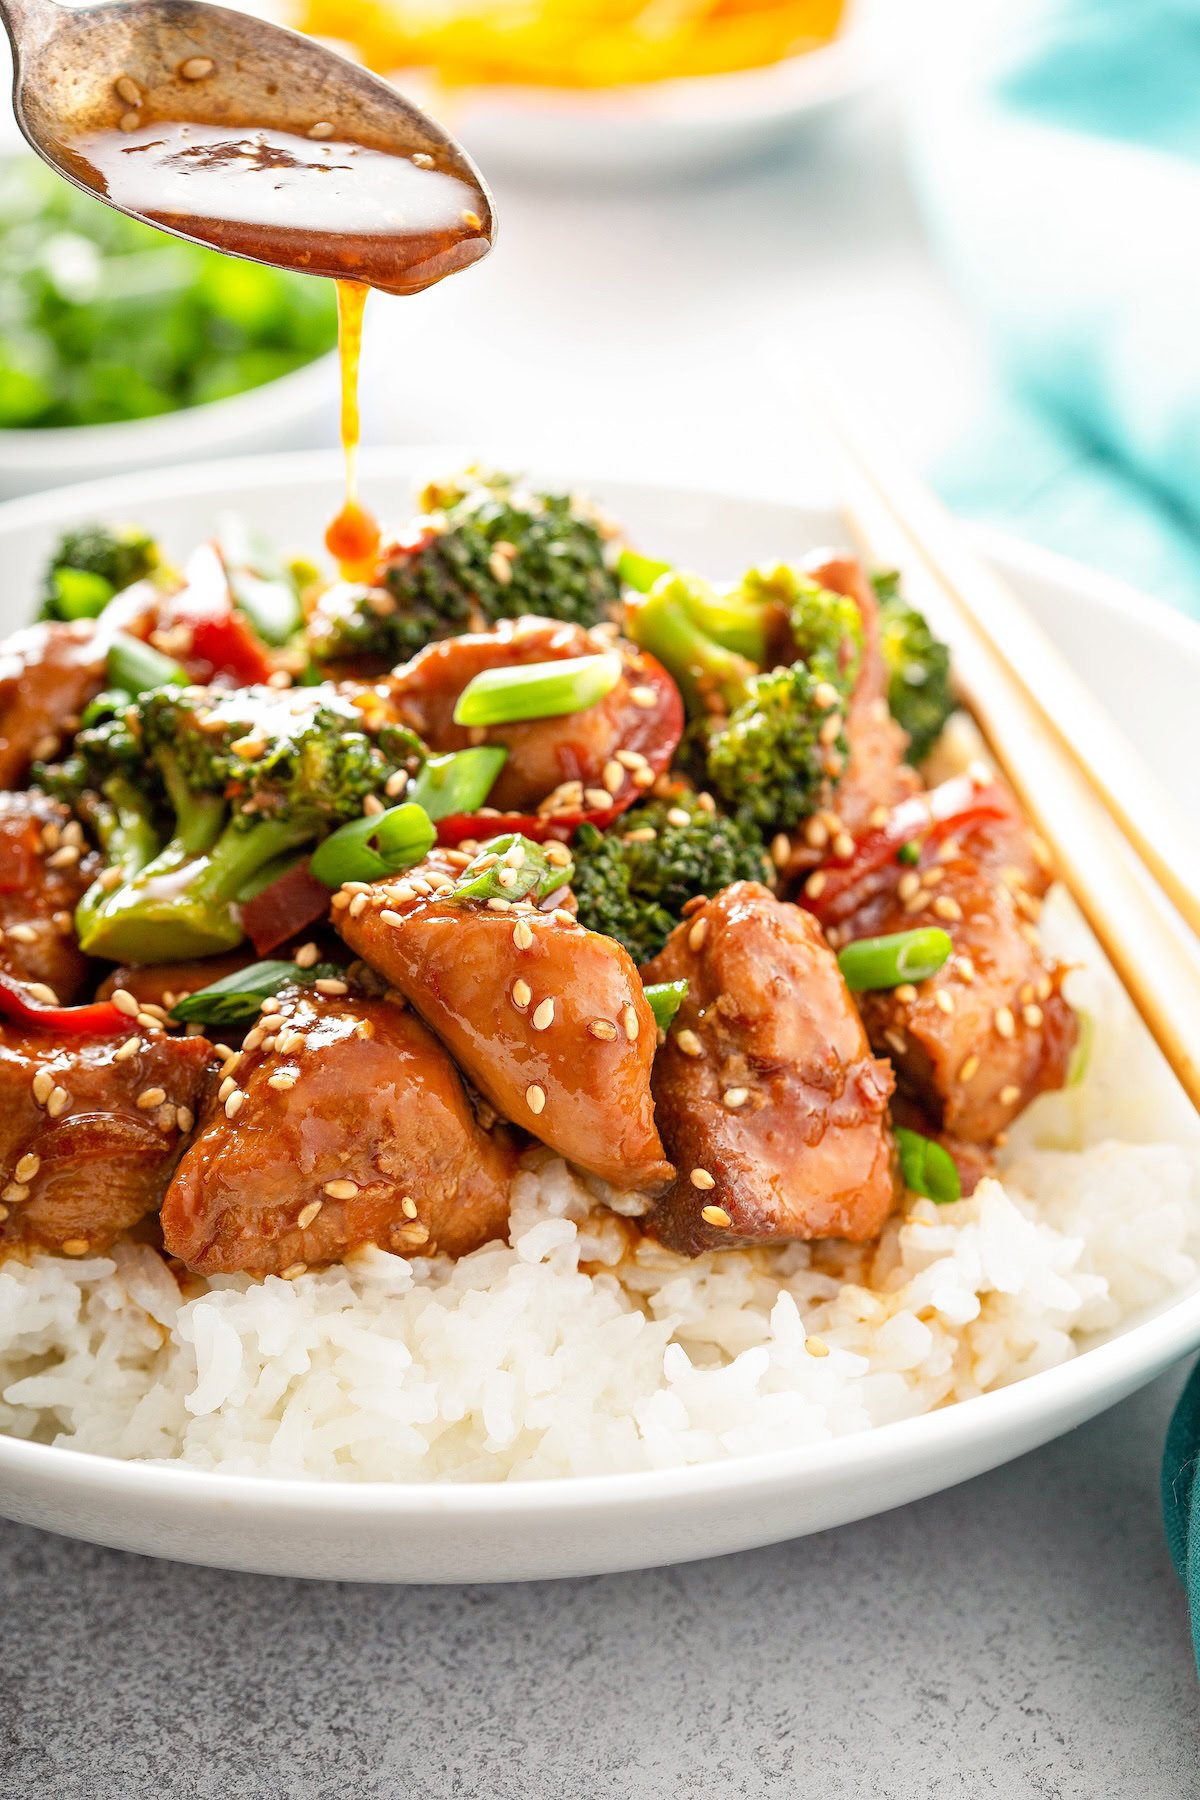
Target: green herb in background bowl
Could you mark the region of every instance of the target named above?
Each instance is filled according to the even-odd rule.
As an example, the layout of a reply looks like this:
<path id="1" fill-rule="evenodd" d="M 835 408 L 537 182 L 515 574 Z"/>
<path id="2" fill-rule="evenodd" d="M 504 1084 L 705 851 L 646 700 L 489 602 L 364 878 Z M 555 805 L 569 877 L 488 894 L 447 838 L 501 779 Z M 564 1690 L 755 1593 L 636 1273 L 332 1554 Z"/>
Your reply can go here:
<path id="1" fill-rule="evenodd" d="M 0 157 L 0 490 L 14 492 L 142 464 L 297 441 L 306 416 L 331 415 L 337 388 L 332 368 L 317 368 L 336 346 L 336 308 L 332 284 L 219 255 L 126 219 L 67 184 L 27 154 Z"/>

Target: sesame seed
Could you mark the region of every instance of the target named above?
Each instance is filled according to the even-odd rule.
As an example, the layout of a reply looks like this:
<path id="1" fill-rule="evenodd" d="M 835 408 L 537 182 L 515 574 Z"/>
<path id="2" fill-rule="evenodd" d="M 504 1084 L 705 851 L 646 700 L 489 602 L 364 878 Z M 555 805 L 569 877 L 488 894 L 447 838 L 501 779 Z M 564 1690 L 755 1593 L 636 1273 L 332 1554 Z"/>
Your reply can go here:
<path id="1" fill-rule="evenodd" d="M 615 1025 L 606 1019 L 596 1018 L 588 1022 L 587 1029 L 590 1035 L 601 1041 L 614 1041 L 617 1036 L 617 1029 Z"/>
<path id="2" fill-rule="evenodd" d="M 532 991 L 528 983 L 523 978 L 518 978 L 513 984 L 510 997 L 515 1008 L 520 1011 L 526 1010 L 532 997 Z"/>
<path id="3" fill-rule="evenodd" d="M 790 860 L 792 851 L 791 841 L 785 833 L 780 832 L 773 839 L 770 846 L 770 855 L 777 868 L 783 869 Z"/>
<path id="4" fill-rule="evenodd" d="M 32 982 L 27 984 L 27 991 L 35 999 L 48 1006 L 57 1006 L 60 1002 L 58 996 L 54 989 L 44 982 Z"/>
<path id="5" fill-rule="evenodd" d="M 312 967 L 318 959 L 318 949 L 316 943 L 309 942 L 302 946 L 294 953 L 293 961 L 296 966 L 303 969 Z"/>
<path id="6" fill-rule="evenodd" d="M 711 1190 L 716 1186 L 715 1179 L 709 1171 L 701 1167 L 696 1167 L 691 1170 L 689 1180 L 694 1187 L 701 1190 Z"/>
<path id="7" fill-rule="evenodd" d="M 881 804 L 873 808 L 868 817 L 867 823 L 873 829 L 878 830 L 886 827 L 889 822 L 890 815 L 887 807 Z"/>
<path id="8" fill-rule="evenodd" d="M 819 1359 L 826 1357 L 830 1354 L 829 1347 L 819 1336 L 810 1335 L 805 1338 L 805 1348 L 808 1354 Z"/>
<path id="9" fill-rule="evenodd" d="M 367 907 L 369 897 L 364 894 L 357 894 L 351 899 L 349 907 L 349 917 L 354 918 L 360 917 Z"/>
<path id="10" fill-rule="evenodd" d="M 315 990 L 322 995 L 334 997 L 346 995 L 349 990 L 347 983 L 339 979 L 330 978 L 317 980 L 314 984 Z"/>
<path id="11" fill-rule="evenodd" d="M 89 1240 L 85 1238 L 72 1238 L 63 1241 L 60 1247 L 64 1255 L 75 1257 L 86 1255 L 90 1247 Z"/>
<path id="12" fill-rule="evenodd" d="M 626 1037 L 631 1042 L 637 1041 L 639 1033 L 639 1020 L 633 1004 L 627 1004 L 622 1011 L 622 1023 Z"/>
<path id="13" fill-rule="evenodd" d="M 131 109 L 122 114 L 118 122 L 121 131 L 128 133 L 137 129 L 141 121 L 139 112 Z"/>
<path id="14" fill-rule="evenodd" d="M 854 854 L 855 846 L 853 838 L 847 833 L 841 832 L 834 838 L 832 846 L 833 853 L 841 860 L 849 860 Z"/>
<path id="15" fill-rule="evenodd" d="M 243 1054 L 239 1051 L 230 1051 L 226 1057 L 219 1071 L 222 1077 L 231 1075 L 240 1065 L 243 1059 Z"/>
<path id="16" fill-rule="evenodd" d="M 98 877 L 98 883 L 103 891 L 110 891 L 120 884 L 122 878 L 120 869 L 114 867 L 106 867 Z"/>
<path id="17" fill-rule="evenodd" d="M 389 776 L 385 784 L 385 794 L 391 798 L 397 798 L 403 793 L 408 784 L 409 778 L 408 772 L 403 769 L 398 769 Z"/>
<path id="18" fill-rule="evenodd" d="M 32 1088 L 33 1096 L 37 1104 L 44 1105 L 55 1086 L 54 1079 L 51 1073 L 45 1069 L 39 1069 L 32 1078 Z"/>
<path id="19" fill-rule="evenodd" d="M 836 705 L 839 699 L 838 691 L 830 682 L 822 681 L 817 683 L 813 691 L 813 698 L 816 705 L 823 710 Z"/>
<path id="20" fill-rule="evenodd" d="M 299 1212 L 296 1223 L 299 1229 L 305 1229 L 314 1221 L 321 1211 L 323 1206 L 323 1201 L 318 1199 L 310 1202 Z"/>
<path id="21" fill-rule="evenodd" d="M 946 1014 L 953 1014 L 955 1010 L 954 999 L 948 990 L 940 989 L 935 992 L 934 999 L 936 1006 Z"/>
<path id="22" fill-rule="evenodd" d="M 958 1080 L 965 1084 L 970 1082 L 978 1072 L 980 1065 L 980 1057 L 973 1053 L 965 1059 L 958 1072 Z"/>
<path id="23" fill-rule="evenodd" d="M 230 747 L 233 753 L 247 760 L 255 760 L 262 756 L 267 746 L 267 742 L 264 737 L 251 733 L 232 741 Z"/>
<path id="24" fill-rule="evenodd" d="M 1030 1029 L 1036 1030 L 1041 1028 L 1044 1020 L 1044 1016 L 1041 1007 L 1032 1003 L 1023 1007 L 1023 1017 L 1026 1024 Z"/>
<path id="25" fill-rule="evenodd" d="M 804 885 L 804 890 L 808 897 L 815 899 L 819 897 L 827 883 L 827 877 L 824 871 L 818 870 L 809 876 Z"/>
<path id="26" fill-rule="evenodd" d="M 888 1028 L 883 1035 L 891 1050 L 899 1057 L 904 1057 L 908 1050 L 908 1042 L 904 1033 L 893 1028 Z"/>
<path id="27" fill-rule="evenodd" d="M 195 1116 L 193 1110 L 185 1105 L 178 1105 L 175 1109 L 175 1122 L 179 1131 L 185 1134 L 191 1131 L 195 1122 Z"/>
<path id="28" fill-rule="evenodd" d="M 399 1228 L 396 1235 L 401 1243 L 407 1248 L 415 1248 L 420 1246 L 428 1240 L 429 1234 L 428 1228 L 422 1224 L 414 1222 Z"/>
<path id="29" fill-rule="evenodd" d="M 178 72 L 183 79 L 191 81 L 204 79 L 214 71 L 215 64 L 212 58 L 201 56 L 195 56 L 187 59 L 180 64 Z"/>
<path id="30" fill-rule="evenodd" d="M 412 1220 L 417 1217 L 418 1211 L 416 1202 L 409 1196 L 405 1196 L 401 1201 L 401 1211 L 407 1219 Z"/>
<path id="31" fill-rule="evenodd" d="M 160 1086 L 145 1088 L 137 1097 L 136 1104 L 139 1110 L 149 1111 L 162 1104 L 166 1097 L 165 1090 Z"/>
<path id="32" fill-rule="evenodd" d="M 507 889 L 514 887 L 519 879 L 519 871 L 512 867 L 505 867 L 498 870 L 497 879 L 500 885 Z"/>
<path id="33" fill-rule="evenodd" d="M 687 1027 L 675 1033 L 674 1041 L 680 1052 L 692 1058 L 700 1057 L 703 1053 L 703 1044 L 695 1032 Z"/>
<path id="34" fill-rule="evenodd" d="M 480 230 L 482 222 L 478 214 L 472 210 L 465 209 L 460 212 L 461 221 L 471 230 Z"/>
<path id="35" fill-rule="evenodd" d="M 933 899 L 932 908 L 934 915 L 948 922 L 960 922 L 963 917 L 962 909 L 952 897 L 947 895 L 938 895 Z"/>
<path id="36" fill-rule="evenodd" d="M 735 1111 L 745 1104 L 749 1097 L 749 1090 L 744 1087 L 732 1087 L 725 1090 L 722 1097 L 724 1106 Z"/>
<path id="37" fill-rule="evenodd" d="M 902 983 L 892 990 L 895 999 L 903 1004 L 910 1004 L 917 999 L 917 989 L 912 983 Z"/>
<path id="38" fill-rule="evenodd" d="M 140 1009 L 139 1003 L 127 989 L 119 988 L 114 990 L 111 997 L 112 1003 L 123 1013 L 131 1017 L 136 1017 Z"/>
<path id="39" fill-rule="evenodd" d="M 1015 1084 L 1007 1084 L 1000 1090 L 999 1099 L 1002 1105 L 1011 1106 L 1017 1103 L 1021 1095 L 1021 1088 Z"/>
<path id="40" fill-rule="evenodd" d="M 553 867 L 562 868 L 571 864 L 572 860 L 570 852 L 564 844 L 551 840 L 543 846 L 545 858 Z"/>
<path id="41" fill-rule="evenodd" d="M 921 880 L 924 887 L 931 890 L 941 884 L 945 877 L 946 870 L 939 866 L 932 866 L 921 872 Z"/>
<path id="42" fill-rule="evenodd" d="M 114 85 L 117 96 L 129 106 L 138 106 L 142 99 L 142 94 L 137 82 L 127 75 L 122 75 L 115 80 Z"/>
<path id="43" fill-rule="evenodd" d="M 28 1186 L 15 1182 L 9 1182 L 0 1193 L 0 1197 L 11 1204 L 19 1204 L 28 1198 L 29 1190 Z"/>
<path id="44" fill-rule="evenodd" d="M 831 712 L 823 720 L 818 732 L 818 740 L 822 746 L 830 746 L 835 742 L 843 727 L 843 721 L 839 712 Z"/>
<path id="45" fill-rule="evenodd" d="M 705 1222 L 714 1227 L 724 1229 L 729 1227 L 731 1223 L 731 1217 L 725 1209 L 717 1205 L 707 1205 L 701 1209 L 701 1217 Z"/>
<path id="46" fill-rule="evenodd" d="M 697 918 L 690 928 L 687 940 L 689 948 L 694 951 L 700 951 L 707 937 L 709 927 L 707 917 L 702 916 Z"/>
<path id="47" fill-rule="evenodd" d="M 347 908 L 350 902 L 350 895 L 343 891 L 339 891 L 332 896 L 331 903 L 331 910 L 339 912 Z"/>
<path id="48" fill-rule="evenodd" d="M 526 1088 L 525 1099 L 531 1111 L 536 1115 L 540 1115 L 544 1109 L 546 1102 L 546 1096 L 542 1087 L 536 1084 L 532 1084 Z"/>
<path id="49" fill-rule="evenodd" d="M 362 811 L 364 816 L 377 816 L 383 813 L 385 809 L 382 803 L 376 795 L 368 794 L 363 798 Z"/>
<path id="50" fill-rule="evenodd" d="M 512 902 L 502 897 L 493 897 L 488 900 L 486 904 L 488 909 L 494 912 L 501 913 L 505 913 L 511 910 Z"/>
<path id="51" fill-rule="evenodd" d="M 524 919 L 518 919 L 513 930 L 513 944 L 519 950 L 525 950 L 531 947 L 533 940 L 533 933 L 530 927 Z"/>
<path id="52" fill-rule="evenodd" d="M 965 955 L 959 955 L 954 960 L 954 966 L 962 981 L 969 985 L 973 984 L 976 978 L 976 970 L 972 959 Z"/>
<path id="53" fill-rule="evenodd" d="M 640 685 L 630 688 L 630 699 L 633 704 L 640 709 L 647 710 L 652 708 L 658 703 L 655 691 L 652 687 Z"/>
<path id="54" fill-rule="evenodd" d="M 235 1091 L 237 1084 L 233 1076 L 229 1075 L 222 1081 L 218 1091 L 218 1100 L 222 1105 L 230 1094 Z"/>
<path id="55" fill-rule="evenodd" d="M 328 1197 L 339 1200 L 348 1200 L 353 1198 L 359 1193 L 359 1185 L 354 1181 L 347 1178 L 338 1178 L 326 1182 L 323 1186 L 323 1191 Z"/>
<path id="56" fill-rule="evenodd" d="M 541 1031 L 547 1029 L 554 1020 L 555 1001 L 551 996 L 541 1002 L 532 1014 L 531 1023 L 534 1030 Z"/>
<path id="57" fill-rule="evenodd" d="M 328 121 L 318 121 L 311 126 L 307 133 L 308 138 L 318 140 L 330 138 L 334 135 L 334 125 Z"/>
<path id="58" fill-rule="evenodd" d="M 1049 975 L 1042 975 L 1038 980 L 1035 991 L 1038 999 L 1043 1002 L 1050 998 L 1053 991 L 1053 981 Z"/>
<path id="59" fill-rule="evenodd" d="M 55 1085 L 46 1100 L 46 1112 L 52 1118 L 58 1118 L 65 1110 L 70 1103 L 70 1094 L 61 1086 Z"/>
<path id="60" fill-rule="evenodd" d="M 292 676 L 286 671 L 281 669 L 273 671 L 267 680 L 267 686 L 273 689 L 281 690 L 288 688 L 292 685 Z"/>
<path id="61" fill-rule="evenodd" d="M 917 895 L 921 885 L 920 875 L 914 870 L 907 870 L 900 878 L 896 888 L 899 899 L 904 902 Z"/>
<path id="62" fill-rule="evenodd" d="M 1013 1013 L 1010 1007 L 1006 1005 L 996 1008 L 993 1017 L 994 1026 L 998 1035 L 1006 1039 L 1010 1039 L 1014 1036 L 1016 1027 Z"/>
<path id="63" fill-rule="evenodd" d="M 296 1261 L 281 1271 L 280 1278 L 288 1282 L 296 1279 L 307 1271 L 307 1264 L 303 1261 Z M 310 131 L 309 136 L 313 135 Z"/>
<path id="64" fill-rule="evenodd" d="M 224 1111 L 227 1118 L 231 1120 L 235 1118 L 244 1105 L 246 1096 L 243 1091 L 235 1087 L 228 1095 L 224 1102 Z"/>
<path id="65" fill-rule="evenodd" d="M 24 944 L 31 944 L 35 942 L 37 936 L 36 929 L 30 924 L 20 923 L 7 928 L 6 936 L 13 941 Z"/>
<path id="66" fill-rule="evenodd" d="M 40 1158 L 38 1154 L 33 1152 L 28 1152 L 22 1156 L 16 1165 L 14 1173 L 18 1183 L 27 1183 L 35 1177 L 40 1167 Z"/>
<path id="67" fill-rule="evenodd" d="M 276 1091 L 290 1091 L 296 1084 L 296 1076 L 286 1072 L 281 1072 L 268 1077 L 267 1083 L 268 1087 Z"/>
<path id="68" fill-rule="evenodd" d="M 509 869 L 514 870 L 521 868 L 526 860 L 526 854 L 525 847 L 520 841 L 510 846 L 503 856 L 503 862 Z"/>
<path id="69" fill-rule="evenodd" d="M 588 808 L 594 810 L 607 810 L 611 804 L 611 796 L 606 789 L 593 787 L 585 789 L 584 800 Z"/>
<path id="70" fill-rule="evenodd" d="M 631 772 L 647 767 L 647 760 L 643 754 L 635 750 L 622 748 L 615 752 L 615 757 L 622 767 Z"/>
<path id="71" fill-rule="evenodd" d="M 80 859 L 80 851 L 78 846 L 69 843 L 63 845 L 47 858 L 47 866 L 53 868 L 63 868 L 72 866 L 78 863 Z"/>
<path id="72" fill-rule="evenodd" d="M 574 927 L 577 923 L 576 917 L 565 908 L 555 908 L 550 916 L 557 924 L 568 927 Z"/>

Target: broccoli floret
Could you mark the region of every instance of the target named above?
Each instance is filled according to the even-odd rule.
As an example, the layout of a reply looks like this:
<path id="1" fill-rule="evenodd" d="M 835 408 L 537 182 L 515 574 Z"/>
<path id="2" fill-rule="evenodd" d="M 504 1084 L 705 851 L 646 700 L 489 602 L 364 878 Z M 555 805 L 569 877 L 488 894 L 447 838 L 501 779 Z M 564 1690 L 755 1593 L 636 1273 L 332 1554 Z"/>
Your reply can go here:
<path id="1" fill-rule="evenodd" d="M 409 657 L 426 644 L 465 629 L 532 613 L 589 626 L 602 620 L 619 599 L 619 583 L 609 563 L 604 529 L 583 503 L 571 497 L 526 490 L 509 476 L 469 473 L 457 483 L 427 488 L 421 499 L 427 512 L 408 541 L 386 555 L 374 586 L 339 583 L 318 600 L 309 624 L 310 648 L 319 662 L 367 658 L 390 664 Z"/>
<path id="2" fill-rule="evenodd" d="M 105 895 L 96 912 L 78 921 L 81 945 L 91 953 L 141 963 L 212 954 L 236 946 L 243 938 L 238 900 L 256 887 L 264 868 L 319 841 L 331 830 L 362 813 L 364 799 L 381 791 L 397 769 L 412 770 L 420 760 L 418 740 L 399 727 L 370 734 L 358 708 L 330 688 L 221 690 L 171 687 L 148 692 L 127 709 L 127 720 L 156 783 L 160 783 L 170 821 L 156 856 Z"/>
<path id="3" fill-rule="evenodd" d="M 640 966 L 656 955 L 679 920 L 684 904 L 696 895 L 713 895 L 737 880 L 769 880 L 771 872 L 758 834 L 750 823 L 737 821 L 701 807 L 694 794 L 683 792 L 673 801 L 653 801 L 632 809 L 606 834 L 589 824 L 579 826 L 573 844 L 576 866 L 572 883 L 582 924 L 622 943 Z"/>
<path id="4" fill-rule="evenodd" d="M 44 577 L 41 618 L 67 620 L 96 617 L 117 593 L 156 570 L 160 559 L 157 543 L 143 528 L 131 525 L 113 528 L 95 523 L 66 533 L 53 554 Z"/>
<path id="5" fill-rule="evenodd" d="M 880 605 L 880 641 L 889 676 L 887 696 L 890 712 L 911 738 L 906 760 L 919 765 L 932 750 L 956 704 L 951 685 L 949 648 L 935 637 L 923 615 L 910 605 L 900 592 L 899 575 L 892 571 L 873 578 Z"/>
<path id="6" fill-rule="evenodd" d="M 667 573 L 656 581 L 647 596 L 627 607 L 630 635 L 664 662 L 680 685 L 695 722 L 690 733 L 703 779 L 735 815 L 764 832 L 791 828 L 828 801 L 848 752 L 843 715 L 861 663 L 862 623 L 855 604 L 785 567 L 771 571 L 752 571 L 738 587 L 720 595 L 692 577 Z M 781 618 L 790 637 L 786 661 L 769 670 L 761 667 L 777 638 Z M 755 641 L 762 647 L 754 661 L 733 644 Z"/>
<path id="7" fill-rule="evenodd" d="M 56 765 L 36 765 L 32 775 L 37 786 L 68 805 L 104 854 L 105 868 L 84 894 L 77 908 L 76 923 L 80 936 L 91 929 L 97 912 L 116 885 L 111 871 L 115 869 L 122 883 L 133 879 L 158 853 L 163 842 L 160 826 L 164 795 L 153 768 L 147 768 L 140 740 L 129 720 L 129 696 L 122 692 L 100 694 L 90 703 L 68 757 Z"/>

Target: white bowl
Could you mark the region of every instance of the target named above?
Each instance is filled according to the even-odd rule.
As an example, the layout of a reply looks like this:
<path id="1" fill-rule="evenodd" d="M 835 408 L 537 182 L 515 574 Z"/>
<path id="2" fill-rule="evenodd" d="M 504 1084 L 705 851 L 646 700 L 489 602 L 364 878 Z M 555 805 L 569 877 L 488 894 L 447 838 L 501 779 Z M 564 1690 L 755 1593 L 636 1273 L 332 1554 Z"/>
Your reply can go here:
<path id="1" fill-rule="evenodd" d="M 713 168 L 766 152 L 859 94 L 876 79 L 882 63 L 877 0 L 853 0 L 838 36 L 826 45 L 764 67 L 730 73 L 591 90 L 499 84 L 454 90 L 450 98 L 422 69 L 395 71 L 394 83 L 405 95 L 447 123 L 487 173 L 528 175 L 551 183 L 584 179 L 644 182 Z"/>
<path id="2" fill-rule="evenodd" d="M 1034 1448 L 1119 1400 L 1200 1343 L 1200 1281 L 1060 1367 L 934 1413 L 816 1446 L 677 1470 L 501 1485 L 346 1485 L 219 1475 L 182 1467 L 129 1463 L 0 1438 L 0 1514 L 78 1538 L 179 1560 L 274 1574 L 392 1582 L 475 1582 L 598 1573 L 703 1557 L 753 1547 L 852 1521 L 937 1491 Z M 982 543 L 1193 816 L 1200 810 L 1200 629 L 1109 579 L 1000 537 L 986 536 Z M 340 494 L 341 460 L 328 453 L 164 471 L 0 506 L 0 556 L 6 571 L 0 630 L 20 622 L 52 541 L 66 524 L 89 517 L 135 516 L 159 532 L 177 555 L 206 533 L 220 508 L 236 505 L 285 545 L 309 547 Z M 553 476 L 591 491 L 645 543 L 722 577 L 758 555 L 787 556 L 846 534 L 835 509 L 817 500 L 805 505 L 716 494 L 558 468 Z M 426 452 L 368 452 L 363 459 L 364 496 L 390 517 L 401 515 L 417 473 L 436 459 Z M 453 467 L 453 451 L 437 451 L 436 467 Z"/>

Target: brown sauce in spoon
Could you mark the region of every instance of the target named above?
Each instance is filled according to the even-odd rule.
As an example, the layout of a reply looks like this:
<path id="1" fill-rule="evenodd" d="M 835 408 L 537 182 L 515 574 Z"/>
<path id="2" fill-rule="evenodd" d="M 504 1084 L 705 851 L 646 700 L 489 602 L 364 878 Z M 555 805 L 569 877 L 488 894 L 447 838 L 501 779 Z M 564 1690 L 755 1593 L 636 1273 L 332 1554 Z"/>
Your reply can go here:
<path id="1" fill-rule="evenodd" d="M 318 118 L 304 135 L 267 124 L 143 118 L 131 129 L 92 129 L 76 135 L 69 148 L 75 174 L 85 185 L 152 223 L 216 249 L 337 280 L 342 384 L 342 439 L 346 460 L 346 503 L 327 531 L 326 544 L 350 579 L 368 574 L 380 541 L 378 527 L 357 499 L 358 371 L 364 303 L 371 286 L 395 294 L 414 294 L 485 256 L 491 245 L 491 209 L 485 190 L 447 153 L 441 167 L 438 148 L 400 153 L 391 147 L 360 142 Z"/>

